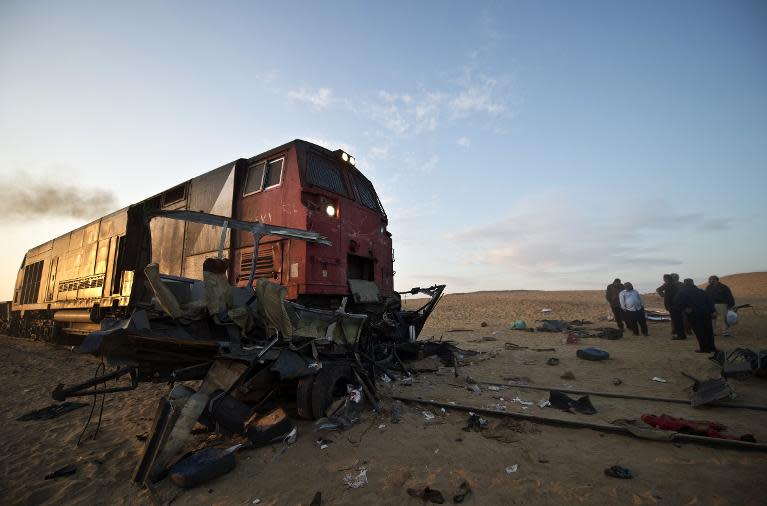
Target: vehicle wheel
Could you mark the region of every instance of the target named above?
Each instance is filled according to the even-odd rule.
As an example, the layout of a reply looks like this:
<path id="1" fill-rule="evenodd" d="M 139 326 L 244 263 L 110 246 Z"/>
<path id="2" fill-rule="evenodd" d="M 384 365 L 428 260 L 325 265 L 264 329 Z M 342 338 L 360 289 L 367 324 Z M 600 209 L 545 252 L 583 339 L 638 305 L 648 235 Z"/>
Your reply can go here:
<path id="1" fill-rule="evenodd" d="M 297 413 L 300 418 L 309 420 L 313 418 L 312 403 L 312 389 L 315 379 L 314 374 L 300 378 L 297 385 L 296 398 Z"/>
<path id="2" fill-rule="evenodd" d="M 322 369 L 315 377 L 312 389 L 312 411 L 315 419 L 326 417 L 325 413 L 332 403 L 341 398 L 347 396 L 347 385 L 351 383 L 355 383 L 353 373 L 351 367 L 345 366 L 330 366 Z"/>

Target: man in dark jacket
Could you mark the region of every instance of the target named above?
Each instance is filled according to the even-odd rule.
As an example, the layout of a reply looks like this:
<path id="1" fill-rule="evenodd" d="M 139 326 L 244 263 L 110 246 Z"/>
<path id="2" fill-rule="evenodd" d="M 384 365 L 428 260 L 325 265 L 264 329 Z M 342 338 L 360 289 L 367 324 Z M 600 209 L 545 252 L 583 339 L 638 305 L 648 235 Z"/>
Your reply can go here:
<path id="1" fill-rule="evenodd" d="M 678 280 L 678 275 L 670 274 L 663 275 L 664 284 L 657 288 L 656 291 L 664 300 L 664 306 L 669 313 L 671 318 L 672 330 L 672 340 L 681 340 L 686 339 L 684 323 L 684 313 L 682 308 L 677 307 L 674 303 L 675 298 L 683 286 Z"/>
<path id="2" fill-rule="evenodd" d="M 610 305 L 615 321 L 621 331 L 624 329 L 624 320 L 619 298 L 620 292 L 624 290 L 624 286 L 619 278 L 616 278 L 613 283 L 607 286 L 605 295 L 606 299 Z"/>
<path id="3" fill-rule="evenodd" d="M 718 276 L 713 275 L 709 277 L 709 283 L 705 291 L 710 297 L 714 303 L 717 315 L 716 333 L 725 336 L 729 336 L 729 326 L 727 323 L 727 311 L 736 305 L 731 291 L 728 286 L 720 282 Z"/>
<path id="4" fill-rule="evenodd" d="M 714 344 L 714 338 L 712 320 L 716 316 L 714 303 L 706 292 L 695 285 L 692 279 L 688 278 L 684 280 L 684 285 L 674 299 L 674 304 L 683 309 L 688 315 L 697 339 L 699 343 L 699 350 L 696 352 L 705 353 L 713 353 L 717 351 Z"/>

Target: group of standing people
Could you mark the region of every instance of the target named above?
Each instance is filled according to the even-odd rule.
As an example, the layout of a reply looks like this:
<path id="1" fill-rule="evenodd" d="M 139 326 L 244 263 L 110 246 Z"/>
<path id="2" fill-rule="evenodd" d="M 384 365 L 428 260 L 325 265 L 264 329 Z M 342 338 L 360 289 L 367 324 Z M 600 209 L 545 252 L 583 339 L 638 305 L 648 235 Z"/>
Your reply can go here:
<path id="1" fill-rule="evenodd" d="M 690 277 L 680 283 L 678 274 L 672 273 L 663 275 L 664 283 L 655 291 L 663 298 L 665 307 L 671 318 L 673 340 L 684 340 L 690 330 L 695 334 L 699 344 L 698 353 L 712 353 L 717 351 L 714 342 L 714 320 L 721 329 L 721 335 L 729 337 L 729 327 L 726 313 L 736 305 L 730 289 L 715 276 L 710 276 L 706 290 L 699 289 Z M 622 283 L 620 279 L 616 279 L 607 287 L 606 298 L 610 305 L 617 325 L 622 331 L 626 327 L 637 336 L 640 330 L 644 336 L 649 335 L 646 322 L 645 307 L 640 294 L 636 291 L 631 283 Z"/>

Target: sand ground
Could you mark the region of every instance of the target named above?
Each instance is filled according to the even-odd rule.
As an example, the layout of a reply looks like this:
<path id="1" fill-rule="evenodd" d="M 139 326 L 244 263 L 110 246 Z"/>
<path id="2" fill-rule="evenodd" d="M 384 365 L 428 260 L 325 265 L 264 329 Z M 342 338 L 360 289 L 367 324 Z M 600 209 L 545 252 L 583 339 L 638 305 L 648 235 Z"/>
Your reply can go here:
<path id="1" fill-rule="evenodd" d="M 236 470 L 202 487 L 183 492 L 166 482 L 154 489 L 158 501 L 176 504 L 221 504 L 308 505 L 317 490 L 322 492 L 323 504 L 422 504 L 406 494 L 406 488 L 429 486 L 441 490 L 447 499 L 464 479 L 474 491 L 465 504 L 766 504 L 762 481 L 767 471 L 767 454 L 650 441 L 586 430 L 519 423 L 500 429 L 504 440 L 488 439 L 483 433 L 462 431 L 467 414 L 406 404 L 401 423 L 392 424 L 387 414 L 367 413 L 359 424 L 346 431 L 322 435 L 333 443 L 321 451 L 310 422 L 300 422 L 298 442 L 284 450 L 280 446 L 240 452 Z M 465 377 L 502 382 L 505 377 L 527 377 L 532 384 L 603 391 L 685 398 L 690 381 L 681 375 L 682 370 L 699 378 L 715 377 L 719 369 L 703 355 L 694 353 L 695 340 L 671 341 L 669 323 L 650 323 L 650 337 L 627 336 L 620 340 L 585 339 L 578 344 L 565 344 L 562 335 L 507 330 L 514 320 L 523 319 L 532 325 L 546 307 L 550 318 L 597 320 L 608 312 L 601 292 L 544 292 L 516 291 L 447 295 L 421 336 L 454 340 L 459 346 L 484 352 L 475 363 L 461 369 L 462 377 L 421 373 L 413 386 L 382 387 L 383 392 L 483 407 L 494 406 L 510 411 L 601 423 L 653 413 L 723 422 L 732 435 L 753 434 L 758 441 L 767 442 L 767 412 L 720 408 L 694 409 L 685 405 L 591 397 L 599 413 L 589 416 L 512 403 L 512 398 L 535 402 L 548 396 L 545 392 L 511 388 L 474 394 L 465 389 Z M 0 422 L 4 428 L 0 437 L 0 496 L 5 504 L 154 504 L 148 492 L 130 484 L 130 476 L 144 443 L 137 438 L 149 430 L 157 399 L 167 392 L 167 385 L 141 385 L 138 390 L 108 397 L 98 438 L 75 446 L 90 408 L 83 408 L 49 421 L 16 422 L 18 415 L 51 404 L 50 392 L 57 384 L 83 381 L 94 373 L 99 360 L 74 354 L 67 348 L 2 336 L 0 340 Z M 767 348 L 767 273 L 757 273 L 726 279 L 739 303 L 755 303 L 758 311 L 744 310 L 733 337 L 717 339 L 719 348 Z M 754 378 L 730 382 L 742 402 L 767 405 L 767 380 Z M 595 363 L 576 358 L 577 348 L 595 345 L 611 353 L 610 361 Z M 344 475 L 365 466 L 369 482 L 359 489 L 348 489 L 342 482 Z M 602 470 L 616 464 L 630 468 L 636 476 L 630 481 L 606 477 Z M 73 462 L 79 470 L 72 476 L 45 481 L 43 475 Z M 503 346 L 509 342 L 530 347 L 555 348 L 555 352 L 509 351 Z M 646 300 L 647 307 L 663 306 L 653 295 Z M 427 422 L 422 411 L 435 413 L 436 421 Z M 545 365 L 548 357 L 560 358 L 557 366 Z M 574 380 L 560 379 L 565 370 L 574 373 Z M 504 469 L 516 463 L 518 471 L 508 474 Z M 667 383 L 652 382 L 654 375 L 666 379 Z"/>

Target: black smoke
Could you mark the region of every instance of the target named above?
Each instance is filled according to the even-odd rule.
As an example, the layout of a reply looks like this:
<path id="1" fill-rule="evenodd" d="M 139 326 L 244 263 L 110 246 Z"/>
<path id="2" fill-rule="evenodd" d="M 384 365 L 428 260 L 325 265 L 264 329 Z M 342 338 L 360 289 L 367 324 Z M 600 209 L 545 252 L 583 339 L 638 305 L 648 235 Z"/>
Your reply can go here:
<path id="1" fill-rule="evenodd" d="M 66 218 L 93 219 L 118 209 L 118 201 L 115 193 L 111 190 L 82 186 L 75 184 L 61 181 L 58 177 L 48 180 L 26 177 L 21 177 L 8 184 L 0 184 L 0 218 L 5 219 Z"/>

